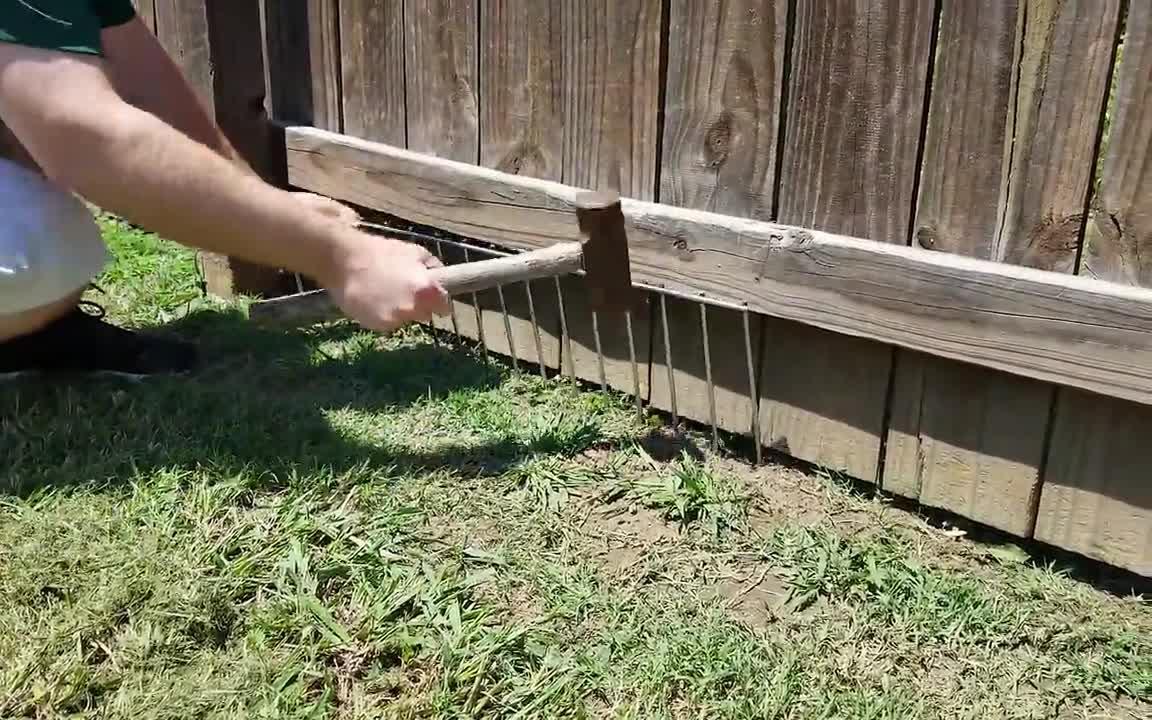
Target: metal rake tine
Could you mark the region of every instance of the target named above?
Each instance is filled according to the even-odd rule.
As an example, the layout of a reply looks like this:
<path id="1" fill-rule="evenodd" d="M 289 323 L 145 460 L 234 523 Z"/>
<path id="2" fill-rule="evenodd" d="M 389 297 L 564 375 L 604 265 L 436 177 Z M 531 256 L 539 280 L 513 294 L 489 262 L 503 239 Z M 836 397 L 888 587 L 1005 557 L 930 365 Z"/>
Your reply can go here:
<path id="1" fill-rule="evenodd" d="M 599 315 L 596 311 L 592 311 L 593 331 L 597 354 L 599 373 L 602 391 L 606 393 L 608 389 L 606 374 L 605 362 L 599 326 Z"/>
<path id="2" fill-rule="evenodd" d="M 533 329 L 539 367 L 539 371 L 542 378 L 547 378 L 547 374 L 539 324 L 536 313 L 531 285 L 531 281 L 524 282 L 531 323 Z"/>
<path id="3" fill-rule="evenodd" d="M 640 378 L 635 345 L 632 316 L 631 310 L 625 312 L 625 318 L 633 380 L 634 399 L 638 418 L 643 418 L 643 401 L 641 397 L 641 393 Z"/>
<path id="4" fill-rule="evenodd" d="M 482 349 L 485 358 L 489 358 L 489 351 L 485 336 L 482 310 L 477 293 L 471 293 L 473 304 L 475 311 L 477 325 L 478 339 Z M 464 261 L 466 263 L 470 262 L 470 253 L 467 246 L 463 246 Z"/>
<path id="5" fill-rule="evenodd" d="M 699 304 L 705 368 L 708 393 L 710 419 L 712 434 L 712 451 L 719 451 L 719 442 L 715 389 L 712 367 L 710 347 L 710 339 L 707 316 L 707 305 Z"/>
<path id="6" fill-rule="evenodd" d="M 459 327 L 456 312 L 455 302 L 450 302 L 450 317 L 452 325 L 453 334 L 459 337 Z M 436 237 L 435 241 L 437 257 L 443 262 L 444 258 L 442 243 L 440 239 Z"/>
<path id="7" fill-rule="evenodd" d="M 677 398 L 675 382 L 675 371 L 673 363 L 665 295 L 660 294 L 660 305 L 663 335 L 667 376 L 669 388 L 670 406 L 674 427 L 679 425 Z"/>
<path id="8" fill-rule="evenodd" d="M 742 311 L 749 385 L 749 399 L 751 414 L 751 429 L 754 442 L 756 464 L 761 465 L 763 460 L 762 453 L 762 440 L 760 436 L 759 399 L 758 381 L 751 337 L 751 326 L 750 311 L 746 308 Z"/>
<path id="9" fill-rule="evenodd" d="M 575 377 L 575 368 L 571 337 L 566 317 L 566 312 L 562 287 L 559 277 L 554 279 L 557 295 L 561 326 L 561 334 L 564 342 L 563 355 L 566 357 L 571 377 Z M 561 359 L 561 373 L 564 374 L 564 358 Z"/>
<path id="10" fill-rule="evenodd" d="M 497 292 L 501 308 L 502 316 L 513 366 L 515 370 L 519 370 L 519 362 L 515 346 L 515 342 L 508 313 L 503 290 L 503 286 L 497 286 Z"/>

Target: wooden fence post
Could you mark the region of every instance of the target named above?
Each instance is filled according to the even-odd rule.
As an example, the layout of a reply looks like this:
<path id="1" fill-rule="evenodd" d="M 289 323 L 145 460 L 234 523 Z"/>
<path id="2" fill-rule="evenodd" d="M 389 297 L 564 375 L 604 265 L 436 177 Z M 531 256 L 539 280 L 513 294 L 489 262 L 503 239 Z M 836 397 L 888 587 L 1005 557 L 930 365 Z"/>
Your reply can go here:
<path id="1" fill-rule="evenodd" d="M 154 0 L 157 35 L 211 110 L 223 131 L 247 163 L 268 182 L 281 186 L 286 185 L 286 172 L 282 137 L 276 138 L 269 125 L 264 104 L 266 90 L 260 3 L 229 0 Z M 237 294 L 274 295 L 292 291 L 291 276 L 279 270 L 212 253 L 201 253 L 209 293 L 227 298 Z"/>

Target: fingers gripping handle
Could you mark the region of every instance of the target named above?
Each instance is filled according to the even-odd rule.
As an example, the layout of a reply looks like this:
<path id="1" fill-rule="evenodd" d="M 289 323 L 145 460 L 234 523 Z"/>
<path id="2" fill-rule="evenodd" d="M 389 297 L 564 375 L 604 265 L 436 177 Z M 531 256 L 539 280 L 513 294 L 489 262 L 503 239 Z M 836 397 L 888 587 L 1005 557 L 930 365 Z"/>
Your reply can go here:
<path id="1" fill-rule="evenodd" d="M 583 245 L 577 242 L 567 242 L 551 247 L 515 255 L 438 268 L 431 271 L 432 277 L 449 295 L 454 296 L 490 289 L 497 286 L 535 279 L 562 275 L 581 270 L 583 262 Z"/>

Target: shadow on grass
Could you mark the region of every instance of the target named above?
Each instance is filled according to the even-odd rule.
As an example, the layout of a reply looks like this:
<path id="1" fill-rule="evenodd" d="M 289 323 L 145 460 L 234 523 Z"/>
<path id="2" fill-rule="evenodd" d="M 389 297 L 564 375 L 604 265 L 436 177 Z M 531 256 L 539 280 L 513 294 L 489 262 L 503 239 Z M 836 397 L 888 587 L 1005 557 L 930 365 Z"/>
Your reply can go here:
<path id="1" fill-rule="evenodd" d="M 471 474 L 495 474 L 526 455 L 550 450 L 512 439 L 454 446 L 449 436 L 428 454 L 407 449 L 420 446 L 419 438 L 398 448 L 376 439 L 368 443 L 334 429 L 329 413 L 395 411 L 464 391 L 492 390 L 502 383 L 501 369 L 459 349 L 429 341 L 391 341 L 388 349 L 378 349 L 379 339 L 342 324 L 313 330 L 283 330 L 257 327 L 238 312 L 201 311 L 155 331 L 197 340 L 204 354 L 204 366 L 195 377 L 150 379 L 140 383 L 109 380 L 77 379 L 32 380 L 0 387 L 0 492 L 25 497 L 40 490 L 130 481 L 156 471 L 207 468 L 223 476 L 245 474 L 271 485 L 288 479 L 344 472 L 367 465 L 408 470 L 451 469 Z M 326 354 L 325 346 L 343 348 L 340 354 Z M 380 414 L 383 423 L 393 416 Z"/>

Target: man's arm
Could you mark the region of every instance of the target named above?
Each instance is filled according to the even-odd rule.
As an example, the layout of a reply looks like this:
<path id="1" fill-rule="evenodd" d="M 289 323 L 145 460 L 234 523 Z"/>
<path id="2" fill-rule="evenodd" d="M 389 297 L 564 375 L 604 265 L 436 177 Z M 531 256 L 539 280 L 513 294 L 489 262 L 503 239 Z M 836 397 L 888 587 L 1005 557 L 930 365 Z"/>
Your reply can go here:
<path id="1" fill-rule="evenodd" d="M 0 43 L 0 116 L 49 177 L 101 207 L 125 217 L 179 243 L 313 276 L 329 290 L 345 312 L 368 327 L 385 330 L 447 310 L 447 298 L 426 269 L 436 260 L 415 245 L 369 236 L 312 210 L 285 192 L 269 185 L 154 116 L 124 101 L 113 87 L 101 59 Z"/>

